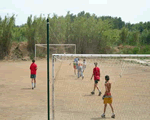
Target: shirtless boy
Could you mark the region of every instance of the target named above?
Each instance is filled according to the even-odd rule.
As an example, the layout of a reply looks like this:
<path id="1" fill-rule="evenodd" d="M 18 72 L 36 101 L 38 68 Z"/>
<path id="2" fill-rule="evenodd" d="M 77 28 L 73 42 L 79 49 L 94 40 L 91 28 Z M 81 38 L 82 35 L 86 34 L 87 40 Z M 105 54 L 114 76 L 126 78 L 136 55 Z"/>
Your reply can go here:
<path id="1" fill-rule="evenodd" d="M 102 98 L 104 101 L 104 112 L 101 116 L 103 119 L 105 116 L 106 108 L 107 106 L 107 102 L 110 106 L 112 111 L 112 116 L 110 117 L 115 118 L 114 110 L 113 109 L 112 102 L 111 89 L 111 83 L 109 81 L 109 77 L 107 74 L 105 77 L 105 93 Z"/>

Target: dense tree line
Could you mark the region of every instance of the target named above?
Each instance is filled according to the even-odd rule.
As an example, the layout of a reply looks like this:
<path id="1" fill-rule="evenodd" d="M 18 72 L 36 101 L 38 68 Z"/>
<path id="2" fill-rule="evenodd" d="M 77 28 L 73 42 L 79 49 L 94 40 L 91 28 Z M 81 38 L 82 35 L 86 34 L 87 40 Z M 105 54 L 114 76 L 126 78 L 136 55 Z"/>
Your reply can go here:
<path id="1" fill-rule="evenodd" d="M 86 13 L 83 11 L 75 15 L 69 12 L 64 16 L 58 16 L 55 14 L 51 17 L 42 15 L 42 14 L 38 17 L 30 15 L 27 19 L 27 23 L 20 26 L 15 26 L 15 15 L 10 16 L 12 17 L 7 16 L 3 19 L 0 17 L 0 58 L 2 58 L 8 54 L 10 50 L 11 44 L 14 40 L 15 42 L 28 41 L 28 50 L 33 53 L 34 49 L 34 44 L 39 43 L 46 43 L 46 21 L 47 17 L 49 18 L 50 24 L 50 44 L 77 44 L 77 53 L 85 54 L 86 53 L 114 53 L 114 47 L 121 45 L 130 45 L 135 47 L 133 51 L 125 49 L 122 53 L 150 53 L 149 44 L 150 46 L 150 22 L 141 23 L 141 22 L 136 24 L 126 23 L 120 18 L 108 16 L 103 16 L 99 17 L 94 14 Z"/>

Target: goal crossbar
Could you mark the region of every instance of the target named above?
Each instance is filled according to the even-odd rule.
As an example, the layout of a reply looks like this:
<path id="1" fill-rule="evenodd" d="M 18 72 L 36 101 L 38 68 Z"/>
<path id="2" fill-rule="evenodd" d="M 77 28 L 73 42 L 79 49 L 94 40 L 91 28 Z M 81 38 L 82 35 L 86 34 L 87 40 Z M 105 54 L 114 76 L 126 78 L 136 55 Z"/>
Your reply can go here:
<path id="1" fill-rule="evenodd" d="M 69 48 L 68 46 L 74 46 L 75 47 L 74 54 L 76 54 L 76 44 L 49 44 L 49 48 L 55 47 L 55 46 L 59 46 L 62 47 L 60 46 L 64 47 Z M 47 48 L 47 45 L 48 44 L 35 44 L 35 60 L 36 58 L 36 48 L 37 46 L 40 47 Z M 57 49 L 58 48 L 56 48 L 56 49 Z M 46 46 L 46 47 L 45 47 L 45 46 Z"/>
<path id="2" fill-rule="evenodd" d="M 60 56 L 73 57 L 150 57 L 150 54 L 52 54 L 52 56 Z"/>
<path id="3" fill-rule="evenodd" d="M 66 45 L 72 46 L 76 46 L 76 44 L 50 44 L 48 45 L 54 46 L 68 46 Z M 37 45 L 46 45 L 48 44 L 34 44 Z"/>

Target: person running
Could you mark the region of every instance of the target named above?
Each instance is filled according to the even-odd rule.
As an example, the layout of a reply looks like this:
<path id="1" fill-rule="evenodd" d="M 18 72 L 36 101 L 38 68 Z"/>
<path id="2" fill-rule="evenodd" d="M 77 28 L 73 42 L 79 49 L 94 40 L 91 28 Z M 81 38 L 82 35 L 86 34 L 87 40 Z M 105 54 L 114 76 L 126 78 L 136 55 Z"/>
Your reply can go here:
<path id="1" fill-rule="evenodd" d="M 95 89 L 96 87 L 99 92 L 98 96 L 99 95 L 100 97 L 101 93 L 101 92 L 99 88 L 98 87 L 98 83 L 100 80 L 100 68 L 96 66 L 99 64 L 96 62 L 95 64 L 94 62 L 95 68 L 93 68 L 93 73 L 91 79 L 91 81 L 94 75 L 94 88 L 92 92 L 91 93 L 91 94 L 95 94 Z"/>
<path id="2" fill-rule="evenodd" d="M 111 90 L 111 83 L 109 81 L 109 77 L 107 74 L 105 77 L 105 90 L 106 88 L 105 93 L 102 98 L 104 101 L 104 112 L 101 116 L 103 119 L 105 116 L 106 108 L 107 106 L 107 102 L 110 106 L 112 111 L 112 116 L 110 117 L 115 118 L 114 110 L 112 105 L 112 101 Z"/>
<path id="3" fill-rule="evenodd" d="M 76 76 L 76 63 L 74 59 L 73 63 L 74 73 Z M 70 62 L 70 64 L 71 64 L 71 63 Z"/>
<path id="4" fill-rule="evenodd" d="M 86 61 L 87 60 L 83 59 L 83 73 L 85 71 L 86 65 Z"/>
<path id="5" fill-rule="evenodd" d="M 30 65 L 31 77 L 30 75 L 31 78 L 32 88 L 33 90 L 36 86 L 36 77 L 37 65 L 35 64 L 35 60 L 32 60 L 32 64 Z"/>
<path id="6" fill-rule="evenodd" d="M 83 70 L 83 62 L 80 61 L 80 59 L 77 60 L 79 60 L 78 63 L 78 78 L 82 77 L 82 79 L 84 79 Z"/>

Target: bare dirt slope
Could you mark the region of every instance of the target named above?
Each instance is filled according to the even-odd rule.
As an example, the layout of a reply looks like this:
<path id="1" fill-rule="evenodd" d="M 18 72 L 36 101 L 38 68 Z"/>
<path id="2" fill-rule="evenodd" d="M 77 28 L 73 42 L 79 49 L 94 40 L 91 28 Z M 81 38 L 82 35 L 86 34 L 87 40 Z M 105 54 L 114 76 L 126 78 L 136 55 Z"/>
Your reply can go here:
<path id="1" fill-rule="evenodd" d="M 29 68 L 31 61 L 11 62 L 0 62 L 0 120 L 47 120 L 47 76 L 46 60 L 40 60 L 36 62 L 38 66 L 37 79 L 37 87 L 33 90 L 31 89 L 30 74 Z M 84 80 L 78 79 L 74 76 L 72 66 L 67 63 L 62 63 L 60 67 L 60 63 L 56 63 L 56 70 L 55 93 L 55 120 L 101 120 L 102 118 L 100 117 L 103 112 L 103 105 L 102 96 L 98 96 L 98 92 L 96 90 L 96 94 L 91 96 L 90 93 L 93 88 L 93 81 L 90 80 L 91 75 L 93 66 L 88 66 L 85 72 L 85 76 Z M 150 118 L 149 110 L 150 106 L 150 86 L 150 69 L 144 67 L 141 69 L 138 65 L 134 66 L 130 69 L 126 69 L 121 79 L 117 73 L 121 71 L 118 67 L 112 68 L 108 68 L 102 65 L 101 65 L 102 76 L 101 81 L 99 84 L 103 94 L 104 92 L 104 79 L 105 74 L 109 74 L 112 82 L 112 86 L 113 104 L 116 116 L 115 120 L 149 120 Z M 111 111 L 109 106 L 108 106 L 105 119 L 109 120 L 111 115 Z M 111 72 L 103 73 L 104 69 L 110 71 L 107 69 L 112 69 Z"/>

